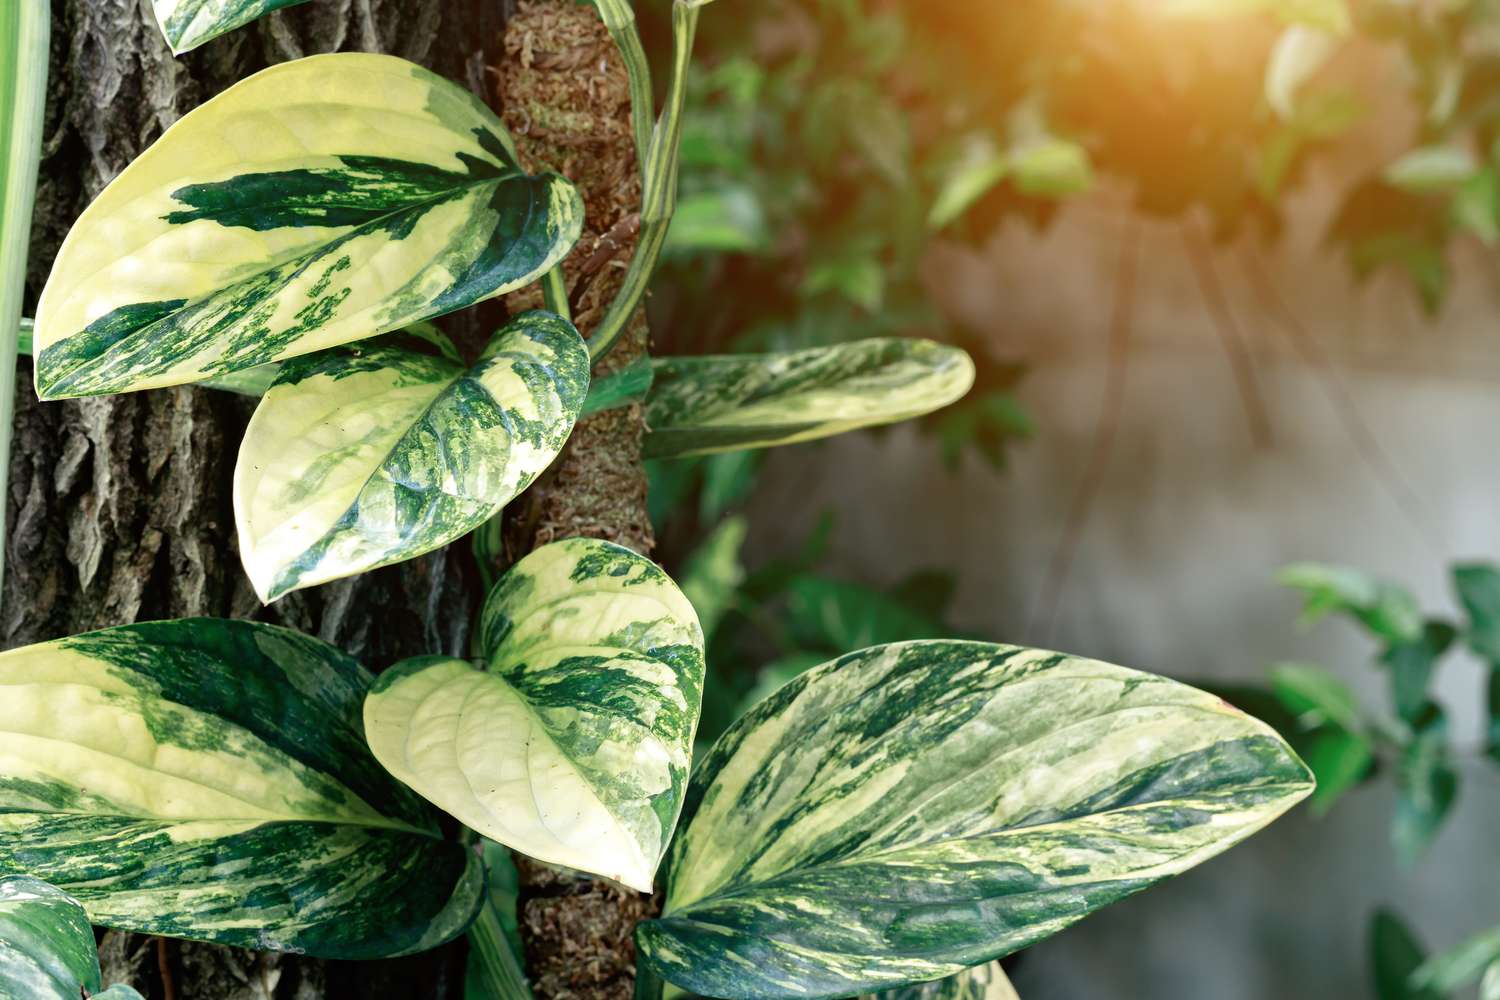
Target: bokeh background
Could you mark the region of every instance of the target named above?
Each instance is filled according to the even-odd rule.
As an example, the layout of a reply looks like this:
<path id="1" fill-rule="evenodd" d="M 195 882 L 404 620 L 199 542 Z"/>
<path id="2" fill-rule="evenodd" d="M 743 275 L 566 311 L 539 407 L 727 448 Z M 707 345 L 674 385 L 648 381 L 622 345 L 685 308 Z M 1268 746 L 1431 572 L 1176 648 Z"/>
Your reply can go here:
<path id="1" fill-rule="evenodd" d="M 925 336 L 965 346 L 980 362 L 980 383 L 963 405 L 914 425 L 772 452 L 656 465 L 651 494 L 665 559 L 707 614 L 716 676 L 704 721 L 708 736 L 766 689 L 844 648 L 952 631 L 1099 657 L 1212 687 L 1284 729 L 1319 771 L 1326 797 L 1207 866 L 1089 919 L 1014 961 L 1011 977 L 1024 998 L 1473 998 L 1487 961 L 1480 936 L 1500 922 L 1500 771 L 1492 748 L 1497 607 L 1482 601 L 1500 553 L 1500 475 L 1491 456 L 1500 418 L 1500 174 L 1500 5 L 1484 2 L 1036 0 L 942 5 L 875 0 L 769 0 L 706 20 L 685 147 L 682 208 L 652 309 L 658 349 L 683 354 L 810 346 L 884 334 Z M 1423 992 L 1408 977 L 1424 958 L 1475 941 L 1467 965 Z M 647 37 L 664 42 L 663 5 L 645 5 Z M 1332 609 L 1323 623 L 1298 622 L 1307 599 Z"/>

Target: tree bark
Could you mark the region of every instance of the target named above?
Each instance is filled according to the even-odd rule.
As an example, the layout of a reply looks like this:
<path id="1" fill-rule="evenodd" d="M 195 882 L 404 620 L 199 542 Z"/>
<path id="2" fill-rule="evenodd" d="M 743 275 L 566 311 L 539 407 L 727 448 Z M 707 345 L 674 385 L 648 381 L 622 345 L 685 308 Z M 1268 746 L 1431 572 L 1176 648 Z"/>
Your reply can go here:
<path id="1" fill-rule="evenodd" d="M 395 567 L 289 596 L 262 609 L 239 568 L 230 489 L 233 458 L 254 401 L 189 387 L 41 405 L 32 392 L 30 364 L 22 359 L 7 511 L 7 571 L 0 603 L 0 649 L 133 621 L 203 615 L 258 618 L 312 633 L 352 653 L 374 670 L 422 652 L 466 655 L 471 618 L 482 593 L 466 542 Z M 45 145 L 28 278 L 29 312 L 63 236 L 87 203 L 175 119 L 265 65 L 323 51 L 380 51 L 413 59 L 487 97 L 495 66 L 517 106 L 506 114 L 531 162 L 559 169 L 580 184 L 588 206 L 588 233 L 568 268 L 575 278 L 607 232 L 639 202 L 622 69 L 591 8 L 563 0 L 522 4 L 521 27 L 506 33 L 507 0 L 321 0 L 277 13 L 175 60 L 157 31 L 148 0 L 55 0 Z M 102 942 L 107 981 L 129 981 L 151 999 L 210 1000 L 461 996 L 462 945 L 409 959 L 374 963 L 329 963 L 111 933 Z M 593 535 L 649 552 L 651 539 L 639 453 L 641 414 L 627 409 L 582 424 L 564 459 L 509 520 L 512 556 L 560 536 Z M 580 980 L 532 933 L 543 995 L 626 996 L 633 959 L 629 932 L 646 901 L 596 884 L 568 882 L 569 897 L 587 898 L 612 927 L 581 960 L 596 972 Z M 580 326 L 587 331 L 616 287 L 628 246 L 581 291 Z M 535 885 L 567 876 L 534 875 L 526 926 L 539 929 L 569 910 Z M 496 325 L 498 312 L 482 310 L 444 323 L 461 343 L 475 348 Z M 644 322 L 639 320 L 611 363 L 620 364 L 644 348 Z"/>

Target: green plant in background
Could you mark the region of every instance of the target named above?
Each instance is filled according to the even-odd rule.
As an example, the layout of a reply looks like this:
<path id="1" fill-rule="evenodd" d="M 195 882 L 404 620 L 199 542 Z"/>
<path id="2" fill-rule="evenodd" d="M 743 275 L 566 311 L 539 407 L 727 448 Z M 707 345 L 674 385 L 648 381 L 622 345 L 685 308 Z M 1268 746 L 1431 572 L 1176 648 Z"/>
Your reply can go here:
<path id="1" fill-rule="evenodd" d="M 1323 815 L 1354 788 L 1387 777 L 1396 785 L 1397 803 L 1391 826 L 1391 841 L 1399 862 L 1412 866 L 1429 848 L 1446 823 L 1459 794 L 1459 760 L 1484 757 L 1500 765 L 1500 567 L 1476 563 L 1455 566 L 1451 577 L 1464 617 L 1457 621 L 1425 616 L 1409 589 L 1342 567 L 1307 564 L 1288 567 L 1279 574 L 1280 582 L 1300 592 L 1305 600 L 1304 625 L 1341 614 L 1356 623 L 1381 647 L 1374 664 L 1388 689 L 1388 709 L 1372 712 L 1365 708 L 1351 687 L 1331 670 L 1314 664 L 1284 663 L 1272 667 L 1269 693 L 1224 692 L 1227 697 L 1273 721 L 1298 750 L 1318 779 L 1310 808 Z M 1439 1000 L 1483 977 L 1482 996 L 1487 1000 L 1500 992 L 1500 930 L 1488 931 L 1431 958 L 1397 915 L 1382 910 L 1374 918 L 1369 936 L 1373 971 L 1379 1000 Z M 1448 713 L 1431 691 L 1442 664 L 1463 649 L 1481 666 L 1470 674 L 1478 703 L 1488 705 L 1488 728 L 1484 746 L 1456 746 L 1448 729 Z"/>
<path id="2" fill-rule="evenodd" d="M 783 580 L 801 650 L 828 659 L 757 702 L 691 767 L 707 677 L 704 620 L 717 635 L 733 589 L 734 521 L 684 589 L 644 556 L 602 541 L 569 538 L 535 550 L 496 581 L 476 625 L 476 660 L 418 657 L 374 675 L 326 642 L 261 623 L 197 619 L 123 626 L 0 653 L 0 870 L 48 880 L 54 925 L 32 942 L 26 918 L 0 915 L 0 979 L 30 976 L 48 950 L 72 949 L 53 979 L 64 995 L 93 988 L 68 892 L 91 921 L 111 927 L 332 958 L 372 958 L 421 952 L 468 932 L 472 948 L 470 996 L 524 997 L 506 848 L 667 896 L 665 913 L 637 928 L 642 998 L 660 997 L 667 984 L 725 997 L 836 996 L 909 987 L 926 995 L 1008 995 L 996 959 L 1239 843 L 1312 791 L 1308 769 L 1269 727 L 1175 681 L 1058 654 L 954 639 L 869 610 L 868 595 L 802 572 Z M 565 178 L 524 174 L 501 122 L 468 92 L 399 58 L 325 55 L 278 65 L 228 89 L 178 123 L 101 193 L 63 243 L 31 331 L 38 394 L 49 399 L 203 382 L 261 397 L 239 455 L 234 499 L 246 571 L 263 599 L 412 557 L 472 533 L 481 548 L 497 512 L 549 465 L 581 414 L 644 398 L 658 456 L 767 447 L 925 415 L 965 395 L 974 367 L 960 348 L 880 339 L 799 353 L 686 360 L 667 358 L 593 382 L 589 372 L 639 305 L 676 204 L 678 141 L 701 0 L 672 4 L 673 68 L 663 113 L 653 126 L 648 69 L 627 6 L 597 3 L 631 70 L 643 175 L 642 238 L 622 291 L 587 345 L 571 325 L 561 261 L 580 234 L 580 197 Z M 512 319 L 477 358 L 465 358 L 426 320 L 537 282 L 549 308 Z M 277 5 L 229 2 L 156 4 L 171 44 L 183 50 Z M 703 460 L 707 468 L 747 469 L 743 450 Z M 434 805 L 464 826 L 447 837 Z"/>

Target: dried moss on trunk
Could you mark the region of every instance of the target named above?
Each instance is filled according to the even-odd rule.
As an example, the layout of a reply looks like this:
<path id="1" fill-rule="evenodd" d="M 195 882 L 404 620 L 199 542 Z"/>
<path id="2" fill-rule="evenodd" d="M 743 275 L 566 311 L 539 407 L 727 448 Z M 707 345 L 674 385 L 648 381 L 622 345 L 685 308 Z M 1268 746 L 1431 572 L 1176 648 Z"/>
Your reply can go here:
<path id="1" fill-rule="evenodd" d="M 586 204 L 585 234 L 564 265 L 577 325 L 586 337 L 597 325 L 619 287 L 635 245 L 641 187 L 630 122 L 628 78 L 620 57 L 592 8 L 564 0 L 522 0 L 507 25 L 503 58 L 497 67 L 502 111 L 528 169 L 555 169 L 577 184 Z M 652 899 L 595 880 L 522 861 L 521 924 L 533 986 L 540 997 L 626 1000 L 634 990 L 634 926 L 654 911 Z M 506 536 L 512 558 L 556 539 L 580 536 L 607 539 L 648 555 L 655 545 L 646 505 L 646 479 L 640 456 L 644 419 L 639 406 L 604 413 L 580 424 L 561 459 L 510 516 Z M 640 313 L 601 367 L 606 372 L 627 364 L 645 351 L 647 330 Z M 532 290 L 509 297 L 511 311 L 540 306 L 540 293 Z"/>

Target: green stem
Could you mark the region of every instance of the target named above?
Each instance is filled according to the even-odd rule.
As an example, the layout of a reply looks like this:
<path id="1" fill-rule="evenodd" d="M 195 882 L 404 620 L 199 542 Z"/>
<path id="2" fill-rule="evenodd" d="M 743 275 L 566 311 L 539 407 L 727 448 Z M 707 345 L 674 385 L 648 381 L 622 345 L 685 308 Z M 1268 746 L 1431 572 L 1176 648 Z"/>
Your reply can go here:
<path id="1" fill-rule="evenodd" d="M 47 0 L 7 0 L 0 4 L 0 584 L 3 584 L 6 531 L 4 522 L 15 397 L 16 369 L 24 282 L 41 147 L 49 52 L 50 6 Z"/>
<path id="2" fill-rule="evenodd" d="M 546 273 L 542 280 L 543 296 L 547 309 L 566 320 L 572 321 L 565 276 L 560 263 Z"/>
<path id="3" fill-rule="evenodd" d="M 676 203 L 682 122 L 691 60 L 701 2 L 678 0 L 673 7 L 674 64 L 665 107 L 653 133 L 645 163 L 640 238 L 622 286 L 590 340 L 590 356 L 596 363 L 608 353 L 630 322 L 644 297 L 664 244 Z"/>
<path id="4" fill-rule="evenodd" d="M 620 52 L 628 73 L 631 92 L 632 125 L 639 163 L 644 174 L 652 136 L 654 112 L 654 98 L 650 67 L 637 27 L 635 15 L 629 0 L 594 0 L 602 20 Z"/>

